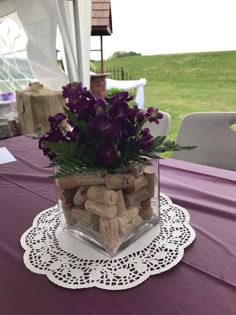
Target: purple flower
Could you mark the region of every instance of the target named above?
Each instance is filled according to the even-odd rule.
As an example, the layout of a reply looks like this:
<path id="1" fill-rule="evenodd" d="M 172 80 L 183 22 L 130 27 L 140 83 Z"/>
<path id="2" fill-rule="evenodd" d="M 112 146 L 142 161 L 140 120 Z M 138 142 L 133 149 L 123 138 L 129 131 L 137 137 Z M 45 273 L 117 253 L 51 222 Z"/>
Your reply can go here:
<path id="1" fill-rule="evenodd" d="M 132 124 L 127 127 L 128 134 L 126 134 L 130 137 L 131 135 L 132 137 L 135 136 L 136 132 L 137 132 L 137 128 L 133 125 Z"/>
<path id="2" fill-rule="evenodd" d="M 141 132 L 141 139 L 139 141 L 140 148 L 144 150 L 148 150 L 149 149 L 153 146 L 154 142 L 153 136 L 150 133 L 150 132 L 149 128 L 143 128 Z"/>
<path id="3" fill-rule="evenodd" d="M 145 117 L 143 112 L 139 111 L 136 116 L 136 117 L 138 123 L 142 123 Z"/>
<path id="4" fill-rule="evenodd" d="M 100 160 L 107 166 L 113 163 L 116 157 L 116 151 L 113 145 L 111 144 L 104 144 L 102 145 L 101 145 L 98 151 L 98 155 Z"/>
<path id="5" fill-rule="evenodd" d="M 148 137 L 146 136 L 150 135 L 150 129 L 148 128 L 143 128 L 142 130 L 142 134 L 144 137 Z"/>
<path id="6" fill-rule="evenodd" d="M 128 92 L 122 92 L 104 99 L 94 97 L 89 90 L 83 87 L 81 83 L 73 82 L 63 87 L 63 97 L 67 99 L 66 108 L 66 114 L 60 113 L 49 117 L 50 127 L 50 131 L 44 134 L 39 141 L 39 146 L 43 151 L 44 155 L 48 156 L 52 160 L 56 161 L 55 157 L 64 158 L 59 149 L 55 146 L 55 151 L 47 148 L 47 142 L 56 143 L 68 143 L 73 150 L 68 150 L 68 157 L 75 157 L 84 161 L 85 167 L 90 168 L 92 164 L 95 167 L 119 167 L 119 163 L 126 163 L 126 160 L 136 156 L 142 150 L 151 150 L 154 143 L 154 139 L 147 128 L 140 129 L 147 120 L 158 124 L 163 115 L 156 109 L 152 108 L 148 108 L 146 113 L 139 110 L 137 106 L 130 107 L 128 103 L 132 98 L 128 96 Z M 63 125 L 64 122 L 70 123 L 71 131 L 66 131 Z M 78 150 L 74 153 L 74 146 L 72 142 L 78 145 Z M 98 152 L 94 158 L 92 151 Z"/>
<path id="7" fill-rule="evenodd" d="M 159 124 L 159 119 L 162 119 L 163 118 L 163 114 L 158 111 L 158 109 L 153 109 L 155 108 L 151 107 L 149 108 L 148 108 L 146 113 L 145 116 L 148 120 L 150 122 L 156 122 L 154 123 Z"/>
<path id="8" fill-rule="evenodd" d="M 91 120 L 88 124 L 87 133 L 88 138 L 90 138 L 90 139 L 96 136 L 96 135 L 98 131 L 97 122 L 95 120 Z"/>
<path id="9" fill-rule="evenodd" d="M 126 92 L 119 92 L 114 95 L 110 98 L 110 100 L 111 104 L 114 100 L 118 100 L 117 99 L 126 101 L 129 96 L 128 92 L 124 91 Z"/>
<path id="10" fill-rule="evenodd" d="M 43 152 L 43 154 L 49 158 L 51 161 L 56 155 L 56 154 L 46 147 L 44 143 L 47 142 L 58 143 L 58 142 L 66 140 L 66 139 L 63 133 L 58 129 L 56 130 L 50 131 L 44 134 L 39 140 L 39 147 Z"/>
<path id="11" fill-rule="evenodd" d="M 110 116 L 114 118 L 119 118 L 126 119 L 128 117 L 129 107 L 128 103 L 122 101 L 122 100 L 116 99 L 111 105 L 111 107 L 109 111 Z"/>
<path id="12" fill-rule="evenodd" d="M 95 115 L 96 116 L 101 116 L 105 117 L 107 116 L 106 107 L 106 103 L 104 99 L 98 98 L 94 104 L 93 107 L 94 107 Z"/>
<path id="13" fill-rule="evenodd" d="M 122 131 L 118 120 L 113 119 L 113 120 L 102 117 L 99 117 L 98 121 L 97 122 L 97 132 L 100 132 L 102 136 L 103 137 L 108 141 L 110 142 L 117 141 L 121 138 L 122 134 Z"/>
<path id="14" fill-rule="evenodd" d="M 48 120 L 50 124 L 52 130 L 57 129 L 60 124 L 66 117 L 66 115 L 62 113 L 57 113 L 57 114 L 53 116 L 49 116 Z"/>
<path id="15" fill-rule="evenodd" d="M 94 114 L 94 105 L 96 101 L 94 97 L 91 93 L 91 92 L 84 88 L 83 87 L 81 83 L 71 83 L 63 87 L 63 97 L 68 98 L 68 102 L 66 104 L 67 108 L 73 113 L 76 114 L 78 119 L 81 119 L 86 121 L 87 122 Z M 73 125 L 72 121 L 70 124 Z"/>
<path id="16" fill-rule="evenodd" d="M 72 83 L 70 83 L 65 86 L 62 87 L 63 91 L 62 92 L 63 97 L 65 98 L 69 98 L 73 97 L 76 93 L 77 91 L 81 91 L 82 89 L 82 83 L 74 82 Z"/>
<path id="17" fill-rule="evenodd" d="M 137 114 L 139 111 L 138 107 L 136 106 L 135 105 L 132 109 L 131 106 L 128 110 L 128 118 L 130 122 L 130 123 L 134 124 L 135 122 L 135 118 Z"/>
<path id="18" fill-rule="evenodd" d="M 110 105 L 110 109 L 109 112 L 110 116 L 114 118 L 118 118 L 127 119 L 130 114 L 130 109 L 128 103 L 128 102 L 130 99 L 129 95 L 128 97 L 128 92 L 119 92 L 111 97 L 108 101 Z"/>
<path id="19" fill-rule="evenodd" d="M 147 150 L 151 149 L 152 145 L 153 147 L 154 141 L 153 139 L 147 140 L 141 139 L 139 143 L 141 149 L 143 150 Z"/>

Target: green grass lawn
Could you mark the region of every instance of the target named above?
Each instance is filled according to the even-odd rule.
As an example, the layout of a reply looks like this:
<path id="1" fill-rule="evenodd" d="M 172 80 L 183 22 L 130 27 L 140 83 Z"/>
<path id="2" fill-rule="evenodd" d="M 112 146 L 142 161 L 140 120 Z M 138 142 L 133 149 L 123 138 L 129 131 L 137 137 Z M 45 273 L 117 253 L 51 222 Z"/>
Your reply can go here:
<path id="1" fill-rule="evenodd" d="M 186 114 L 193 112 L 210 111 L 236 111 L 236 51 L 218 52 L 168 55 L 142 56 L 137 56 L 113 59 L 105 62 L 105 67 L 124 67 L 125 71 L 137 78 L 147 78 L 147 84 L 145 88 L 145 107 L 152 106 L 171 113 L 172 122 L 170 136 L 173 140 L 176 136 L 182 119 Z"/>

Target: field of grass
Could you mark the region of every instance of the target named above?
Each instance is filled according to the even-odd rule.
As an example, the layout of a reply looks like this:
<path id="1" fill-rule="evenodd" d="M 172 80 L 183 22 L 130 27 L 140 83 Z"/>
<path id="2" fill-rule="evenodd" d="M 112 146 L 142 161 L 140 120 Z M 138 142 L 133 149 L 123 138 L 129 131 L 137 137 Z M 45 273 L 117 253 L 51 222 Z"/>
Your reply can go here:
<path id="1" fill-rule="evenodd" d="M 170 136 L 173 140 L 176 137 L 182 118 L 187 114 L 191 112 L 210 111 L 236 111 L 236 51 L 231 51 L 227 52 L 218 52 L 200 53 L 167 55 L 143 56 L 136 56 L 113 59 L 105 62 L 105 67 L 124 67 L 125 71 L 137 78 L 147 78 L 147 83 L 145 90 L 145 107 L 152 106 L 171 113 L 172 122 Z"/>

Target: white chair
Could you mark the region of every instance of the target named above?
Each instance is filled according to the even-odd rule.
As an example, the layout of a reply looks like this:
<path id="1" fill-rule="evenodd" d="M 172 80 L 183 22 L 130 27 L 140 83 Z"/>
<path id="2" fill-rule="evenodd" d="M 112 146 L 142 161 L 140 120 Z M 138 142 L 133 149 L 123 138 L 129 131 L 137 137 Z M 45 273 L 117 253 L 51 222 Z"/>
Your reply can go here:
<path id="1" fill-rule="evenodd" d="M 144 126 L 144 128 L 148 128 L 150 129 L 150 133 L 155 137 L 160 136 L 167 136 L 170 128 L 171 122 L 171 118 L 168 112 L 160 112 L 163 114 L 163 118 L 159 120 L 159 124 L 146 122 Z M 146 109 L 142 109 L 143 112 L 146 112 Z"/>
<path id="2" fill-rule="evenodd" d="M 183 119 L 176 142 L 181 145 L 195 145 L 198 147 L 190 151 L 186 151 L 174 152 L 172 158 L 182 160 L 231 170 L 236 170 L 236 131 L 230 128 L 232 124 L 236 123 L 236 112 L 210 112 L 208 113 L 192 113 L 188 115 Z"/>

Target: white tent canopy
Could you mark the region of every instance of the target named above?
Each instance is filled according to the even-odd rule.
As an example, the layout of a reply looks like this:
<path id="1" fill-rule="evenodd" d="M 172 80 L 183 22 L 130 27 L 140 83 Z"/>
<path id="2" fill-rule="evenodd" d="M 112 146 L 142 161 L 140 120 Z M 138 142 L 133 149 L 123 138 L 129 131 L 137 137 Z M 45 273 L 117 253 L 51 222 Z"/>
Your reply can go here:
<path id="1" fill-rule="evenodd" d="M 0 0 L 0 18 L 16 12 L 15 19 L 23 28 L 28 38 L 27 51 L 27 55 L 35 77 L 45 85 L 55 90 L 61 90 L 61 86 L 65 85 L 69 81 L 81 81 L 85 86 L 89 87 L 90 83 L 90 44 L 91 22 L 91 0 L 75 0 L 73 1 L 63 0 Z M 107 78 L 107 89 L 115 88 L 127 90 L 137 88 L 136 102 L 140 108 L 144 108 L 144 86 L 146 83 L 146 79 L 123 81 L 113 80 Z M 62 55 L 65 66 L 66 73 L 59 68 L 57 64 L 56 51 L 57 26 L 59 29 L 64 45 L 62 48 Z"/>
<path id="2" fill-rule="evenodd" d="M 54 89 L 58 89 L 69 81 L 73 81 L 77 80 L 82 81 L 85 86 L 89 86 L 90 80 L 89 68 L 90 66 L 90 41 L 91 19 L 91 0 L 76 0 L 72 1 L 62 0 L 0 0 L 0 17 L 6 16 L 16 11 L 19 19 L 28 37 L 27 54 L 33 70 L 35 77 L 45 84 Z M 56 40 L 57 24 L 60 29 L 65 48 L 66 63 L 68 71 L 68 76 L 57 66 L 56 51 Z"/>

